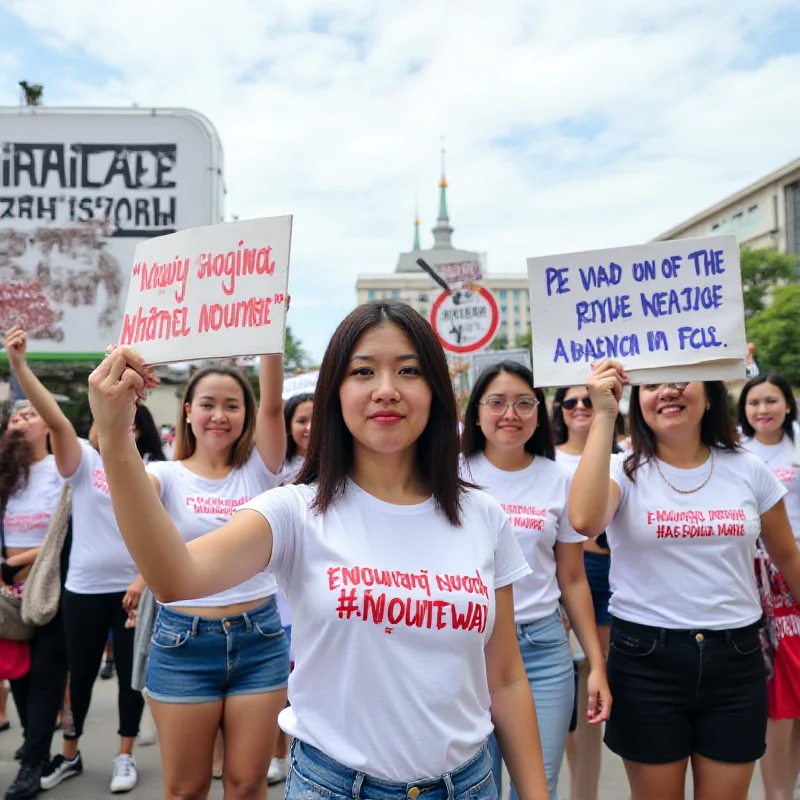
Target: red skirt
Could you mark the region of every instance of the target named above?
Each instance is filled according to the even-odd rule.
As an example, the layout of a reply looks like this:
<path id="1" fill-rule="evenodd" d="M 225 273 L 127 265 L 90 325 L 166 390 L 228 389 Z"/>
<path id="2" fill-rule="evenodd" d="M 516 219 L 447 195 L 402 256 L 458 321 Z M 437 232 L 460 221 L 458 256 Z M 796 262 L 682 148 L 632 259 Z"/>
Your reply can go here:
<path id="1" fill-rule="evenodd" d="M 774 623 L 778 643 L 775 655 L 773 675 L 768 682 L 769 716 L 771 720 L 800 719 L 800 609 L 777 570 L 773 566 L 770 570 L 770 579 L 774 609 Z"/>

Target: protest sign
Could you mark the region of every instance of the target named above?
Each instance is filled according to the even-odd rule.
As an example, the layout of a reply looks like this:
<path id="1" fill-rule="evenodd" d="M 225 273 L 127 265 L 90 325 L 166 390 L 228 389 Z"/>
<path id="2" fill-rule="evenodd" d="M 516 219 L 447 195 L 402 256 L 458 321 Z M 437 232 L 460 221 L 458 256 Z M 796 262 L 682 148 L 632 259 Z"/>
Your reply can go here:
<path id="1" fill-rule="evenodd" d="M 149 364 L 283 352 L 292 216 L 243 221 L 187 230 L 149 240 L 137 246 L 119 343 L 134 346 Z"/>
<path id="2" fill-rule="evenodd" d="M 733 379 L 743 377 L 746 348 L 738 243 L 733 235 L 649 243 L 645 245 L 534 258 L 528 259 L 534 350 L 534 375 L 538 386 L 566 386 L 585 383 L 591 364 L 610 356 L 621 362 L 634 384 L 684 380 Z"/>
<path id="3" fill-rule="evenodd" d="M 284 379 L 282 394 L 282 398 L 285 402 L 297 395 L 308 393 L 314 394 L 319 376 L 319 371 L 312 371 L 292 376 Z"/>

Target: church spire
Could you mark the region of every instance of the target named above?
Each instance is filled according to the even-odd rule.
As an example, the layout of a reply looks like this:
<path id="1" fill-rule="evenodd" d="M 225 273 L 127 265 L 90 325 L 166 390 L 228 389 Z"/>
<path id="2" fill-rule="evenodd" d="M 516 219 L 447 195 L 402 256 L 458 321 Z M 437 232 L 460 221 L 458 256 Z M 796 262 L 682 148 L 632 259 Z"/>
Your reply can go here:
<path id="1" fill-rule="evenodd" d="M 442 140 L 441 159 L 441 178 L 439 183 L 440 193 L 440 200 L 439 213 L 436 226 L 432 230 L 434 237 L 434 248 L 452 248 L 451 237 L 454 229 L 450 225 L 447 207 L 447 199 L 446 192 L 448 184 L 446 179 L 445 168 L 445 155 L 444 140 Z"/>
<path id="2" fill-rule="evenodd" d="M 415 199 L 415 210 L 414 231 L 414 235 L 413 250 L 416 251 L 421 249 L 420 244 L 419 230 L 420 222 L 418 210 L 418 205 Z"/>

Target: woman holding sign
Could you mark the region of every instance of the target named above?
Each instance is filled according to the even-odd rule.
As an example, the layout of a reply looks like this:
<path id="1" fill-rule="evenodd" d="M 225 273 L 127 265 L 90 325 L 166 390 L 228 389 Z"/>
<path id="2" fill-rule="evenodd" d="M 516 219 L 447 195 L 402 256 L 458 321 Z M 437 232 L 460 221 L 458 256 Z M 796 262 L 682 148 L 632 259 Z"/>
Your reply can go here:
<path id="1" fill-rule="evenodd" d="M 219 529 L 186 545 L 155 496 L 143 468 L 131 458 L 129 427 L 134 401 L 151 381 L 139 355 L 127 348 L 115 348 L 90 378 L 91 400 L 104 441 L 114 441 L 116 457 L 108 466 L 110 486 L 123 535 L 153 590 L 164 599 L 197 597 L 232 588 L 268 569 L 280 579 L 293 612 L 293 637 L 298 663 L 290 679 L 290 706 L 280 713 L 281 727 L 294 738 L 287 798 L 373 797 L 394 798 L 497 798 L 486 741 L 494 728 L 519 796 L 525 800 L 548 798 L 533 700 L 517 644 L 511 583 L 530 572 L 504 513 L 495 500 L 459 481 L 456 403 L 443 351 L 427 322 L 408 306 L 387 300 L 354 309 L 333 335 L 322 364 L 307 459 L 295 485 L 278 488 L 256 498 Z"/>
<path id="2" fill-rule="evenodd" d="M 567 518 L 567 500 L 571 475 L 568 469 L 555 463 L 553 441 L 542 390 L 533 388 L 533 375 L 527 367 L 508 360 L 491 366 L 479 376 L 466 409 L 461 448 L 466 460 L 464 477 L 479 485 L 502 504 L 533 573 L 514 583 L 514 599 L 518 641 L 537 709 L 545 766 L 551 800 L 557 800 L 557 785 L 575 698 L 573 669 L 566 632 L 559 609 L 559 599 L 564 606 L 590 663 L 587 718 L 593 726 L 607 719 L 612 705 L 606 677 L 605 655 L 598 638 L 591 595 L 583 564 L 583 538 L 572 529 Z M 512 785 L 512 799 L 517 795 Z"/>
<path id="3" fill-rule="evenodd" d="M 201 597 L 179 596 L 159 607 L 152 637 L 145 689 L 158 730 L 167 797 L 205 797 L 209 790 L 214 744 L 218 729 L 224 733 L 223 776 L 227 798 L 266 797 L 268 768 L 278 731 L 277 718 L 285 704 L 289 665 L 289 644 L 281 625 L 275 598 L 276 586 L 274 576 L 262 571 L 235 586 Z M 279 354 L 260 357 L 260 405 L 244 375 L 231 367 L 213 366 L 195 372 L 186 386 L 178 420 L 174 461 L 147 465 L 150 480 L 173 524 L 187 543 L 220 528 L 246 502 L 278 484 L 286 447 L 282 402 L 283 360 Z M 191 731 L 191 747 L 187 747 L 187 731 Z M 159 587 L 152 587 L 160 600 Z"/>
<path id="4" fill-rule="evenodd" d="M 624 760 L 634 800 L 683 798 L 686 767 L 691 760 L 696 797 L 706 800 L 746 800 L 756 760 L 764 754 L 767 719 L 767 686 L 759 635 L 761 610 L 753 568 L 753 549 L 759 534 L 792 592 L 800 593 L 800 552 L 793 537 L 783 500 L 786 490 L 758 457 L 738 449 L 722 382 L 689 382 L 646 385 L 632 388 L 629 416 L 633 451 L 628 457 L 610 457 L 619 402 L 627 377 L 620 364 L 607 359 L 598 363 L 587 383 L 596 415 L 569 496 L 569 517 L 576 530 L 593 536 L 606 528 L 611 549 L 612 621 L 608 671 L 615 704 L 606 728 L 605 743 Z"/>
<path id="5" fill-rule="evenodd" d="M 136 610 L 143 585 L 117 528 L 105 478 L 103 457 L 98 449 L 95 428 L 90 433 L 90 441 L 81 440 L 55 399 L 26 364 L 27 337 L 23 330 L 13 330 L 6 335 L 5 346 L 11 367 L 30 404 L 49 430 L 55 464 L 60 477 L 70 481 L 72 492 L 73 537 L 61 607 L 64 625 L 74 731 L 64 734 L 63 753 L 55 756 L 44 768 L 40 788 L 50 790 L 66 779 L 80 775 L 83 771 L 79 742 L 90 706 L 92 691 L 101 663 L 110 628 L 113 632 L 118 688 L 120 750 L 114 764 L 110 787 L 112 792 L 130 791 L 138 783 L 138 772 L 132 753 L 139 726 L 144 703 L 141 693 L 131 688 L 134 630 L 126 626 L 129 615 Z M 137 463 L 143 467 L 135 433 L 136 407 L 131 407 L 130 434 Z"/>
<path id="6" fill-rule="evenodd" d="M 766 800 L 784 800 L 792 797 L 800 768 L 800 609 L 781 576 L 760 548 L 757 576 L 761 576 L 761 559 L 764 567 L 764 585 L 772 600 L 778 644 L 775 653 L 773 674 L 768 682 L 770 720 L 767 731 L 767 751 L 760 763 Z M 745 438 L 742 446 L 761 458 L 787 490 L 785 502 L 788 516 L 796 540 L 800 542 L 800 447 L 796 431 L 797 408 L 791 387 L 786 380 L 776 373 L 769 373 L 752 379 L 743 387 L 738 406 L 738 421 Z"/>

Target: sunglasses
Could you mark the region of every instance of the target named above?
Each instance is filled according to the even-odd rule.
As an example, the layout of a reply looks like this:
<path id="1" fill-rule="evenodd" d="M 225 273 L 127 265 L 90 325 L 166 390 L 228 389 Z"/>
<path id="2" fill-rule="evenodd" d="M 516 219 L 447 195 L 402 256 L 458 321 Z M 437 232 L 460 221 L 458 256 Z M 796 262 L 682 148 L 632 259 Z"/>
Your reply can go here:
<path id="1" fill-rule="evenodd" d="M 564 409 L 571 411 L 575 409 L 580 402 L 584 409 L 591 410 L 593 406 L 591 398 L 588 396 L 578 398 L 572 398 L 563 400 L 561 404 Z"/>

